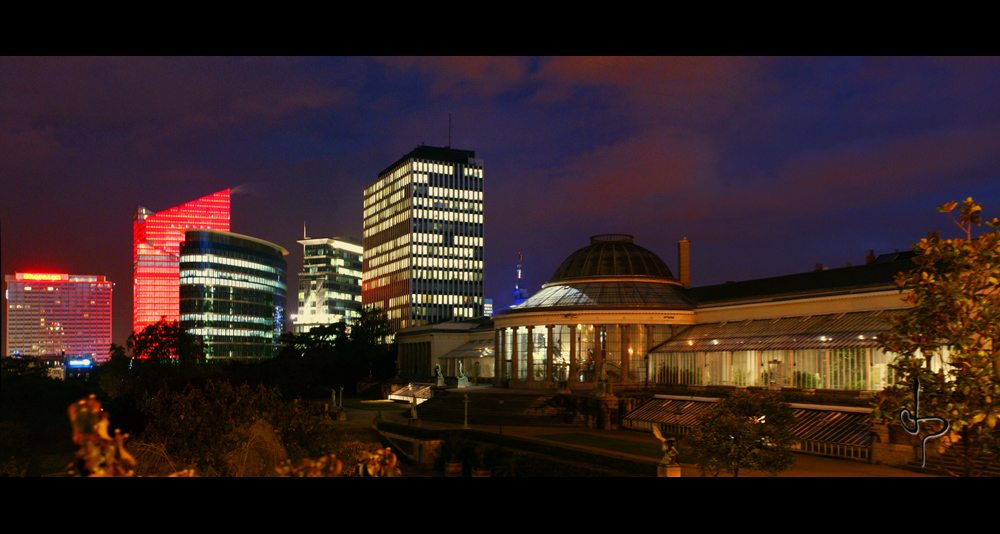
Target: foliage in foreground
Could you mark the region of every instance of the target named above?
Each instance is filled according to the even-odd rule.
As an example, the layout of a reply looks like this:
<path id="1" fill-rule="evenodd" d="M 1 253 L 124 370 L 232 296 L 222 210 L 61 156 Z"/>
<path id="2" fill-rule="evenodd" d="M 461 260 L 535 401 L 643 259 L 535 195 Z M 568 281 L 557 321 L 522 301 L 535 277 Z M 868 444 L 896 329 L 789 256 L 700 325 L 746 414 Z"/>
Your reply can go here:
<path id="1" fill-rule="evenodd" d="M 778 394 L 765 391 L 736 390 L 731 396 L 721 399 L 701 414 L 689 437 L 690 449 L 703 472 L 717 475 L 720 470 L 732 471 L 734 477 L 739 475 L 740 469 L 763 471 L 772 475 L 790 468 L 794 460 L 791 447 L 795 438 L 791 431 L 794 418 L 791 408 Z"/>
<path id="2" fill-rule="evenodd" d="M 996 427 L 1000 414 L 1000 241 L 1000 221 L 995 218 L 985 224 L 995 230 L 973 238 L 972 229 L 982 224 L 980 205 L 969 198 L 961 204 L 957 220 L 952 213 L 959 206 L 959 202 L 949 202 L 937 208 L 939 212 L 947 213 L 964 234 L 964 238 L 946 239 L 931 236 L 914 245 L 916 268 L 908 273 L 899 273 L 896 282 L 911 308 L 893 320 L 893 329 L 883 338 L 881 349 L 899 356 L 889 365 L 896 372 L 896 383 L 881 392 L 874 400 L 873 417 L 895 424 L 902 409 L 914 409 L 914 379 L 920 379 L 919 417 L 932 416 L 945 417 L 959 441 L 952 449 L 958 456 L 962 464 L 961 475 L 974 476 L 976 461 L 997 453 L 1000 448 L 1000 430 Z M 930 423 L 921 429 L 926 434 L 939 431 L 943 427 Z M 935 366 L 935 361 L 946 360 L 949 365 Z"/>
<path id="3" fill-rule="evenodd" d="M 125 449 L 124 442 L 129 436 L 116 430 L 114 436 L 108 433 L 109 421 L 108 414 L 102 410 L 100 402 L 92 395 L 70 406 L 69 415 L 73 430 L 73 442 L 80 447 L 65 471 L 72 476 L 118 477 L 131 477 L 136 475 L 138 461 Z M 305 457 L 295 462 L 285 459 L 278 462 L 272 469 L 278 476 L 311 477 L 342 476 L 343 464 L 333 453 L 314 460 Z M 356 469 L 357 476 L 374 477 L 389 477 L 401 475 L 394 452 L 387 448 L 373 451 L 361 451 L 361 459 Z M 186 468 L 169 473 L 170 477 L 187 477 L 198 476 L 196 469 Z M 211 426 L 202 431 L 207 434 L 212 434 Z M 252 440 L 245 444 L 248 451 L 252 444 Z"/>

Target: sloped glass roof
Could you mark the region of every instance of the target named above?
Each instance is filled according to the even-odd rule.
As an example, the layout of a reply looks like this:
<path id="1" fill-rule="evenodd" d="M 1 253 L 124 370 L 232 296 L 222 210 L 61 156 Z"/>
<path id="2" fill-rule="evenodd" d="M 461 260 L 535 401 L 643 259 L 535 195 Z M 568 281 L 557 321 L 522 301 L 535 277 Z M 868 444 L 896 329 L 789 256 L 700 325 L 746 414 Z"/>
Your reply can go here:
<path id="1" fill-rule="evenodd" d="M 490 339 L 470 341 L 452 350 L 441 357 L 442 359 L 451 358 L 474 358 L 483 357 L 492 358 L 494 351 L 494 339 Z"/>
<path id="2" fill-rule="evenodd" d="M 517 306 L 510 309 L 515 310 L 549 307 L 665 307 L 689 309 L 694 305 L 683 293 L 682 289 L 677 284 L 631 281 L 595 281 L 552 285 L 546 287 Z"/>
<path id="3" fill-rule="evenodd" d="M 887 318 L 898 312 L 890 311 L 859 312 L 773 319 L 763 319 L 701 324 L 690 327 L 651 351 L 655 353 L 676 352 L 769 350 L 774 349 L 800 350 L 834 348 L 872 348 L 878 346 L 880 337 L 892 327 Z"/>
<path id="4" fill-rule="evenodd" d="M 870 446 L 870 414 L 851 410 L 823 409 L 808 408 L 802 405 L 793 405 L 794 421 L 791 430 L 799 439 L 821 441 L 861 446 Z M 705 400 L 694 400 L 656 396 L 625 415 L 624 418 L 629 420 L 692 427 L 698 425 L 698 416 L 704 411 L 712 406 L 713 402 Z"/>

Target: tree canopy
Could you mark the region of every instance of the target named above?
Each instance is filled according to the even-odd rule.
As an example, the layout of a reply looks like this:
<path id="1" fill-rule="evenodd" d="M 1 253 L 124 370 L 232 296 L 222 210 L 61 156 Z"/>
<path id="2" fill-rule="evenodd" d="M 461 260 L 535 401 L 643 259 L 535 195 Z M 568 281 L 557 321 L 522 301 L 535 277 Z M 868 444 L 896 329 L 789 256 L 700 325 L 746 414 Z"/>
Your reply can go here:
<path id="1" fill-rule="evenodd" d="M 794 459 L 791 452 L 791 446 L 795 438 L 791 431 L 794 418 L 791 408 L 778 394 L 767 391 L 736 390 L 731 396 L 719 400 L 699 416 L 697 425 L 692 428 L 690 439 L 691 449 L 703 471 L 716 473 L 720 470 L 731 471 L 736 478 L 741 469 L 763 471 L 772 474 L 791 468 Z"/>
<path id="2" fill-rule="evenodd" d="M 149 325 L 139 332 L 133 332 L 125 343 L 133 358 L 166 361 L 170 358 L 177 358 L 181 365 L 198 362 L 204 358 L 204 353 L 199 338 L 181 329 L 178 321 L 167 321 L 165 317 L 161 320 Z"/>
<path id="3" fill-rule="evenodd" d="M 344 387 L 351 393 L 360 380 L 393 378 L 396 372 L 396 346 L 390 343 L 391 333 L 389 323 L 384 312 L 376 307 L 363 307 L 359 312 L 359 317 L 352 321 L 314 327 L 307 332 L 282 335 L 282 348 L 275 360 L 266 364 L 271 382 L 279 385 L 284 393 L 289 396 L 302 395 L 314 397 L 321 391 L 329 392 L 330 388 Z"/>
<path id="4" fill-rule="evenodd" d="M 980 205 L 969 198 L 961 203 L 949 201 L 936 209 L 949 215 L 962 232 L 963 237 L 941 240 L 935 233 L 914 245 L 916 269 L 908 273 L 900 273 L 896 280 L 904 299 L 911 307 L 893 320 L 893 329 L 882 339 L 881 349 L 899 356 L 889 365 L 895 373 L 895 382 L 875 398 L 874 418 L 897 422 L 901 410 L 914 408 L 914 379 L 920 382 L 919 411 L 914 417 L 934 416 L 945 418 L 961 442 L 952 449 L 962 461 L 961 475 L 974 475 L 977 461 L 998 451 L 997 421 L 1000 416 L 1000 259 L 1000 222 L 996 218 L 984 224 L 993 229 L 973 238 L 973 229 L 983 224 Z M 942 426 L 929 423 L 922 429 L 927 434 L 941 430 Z"/>

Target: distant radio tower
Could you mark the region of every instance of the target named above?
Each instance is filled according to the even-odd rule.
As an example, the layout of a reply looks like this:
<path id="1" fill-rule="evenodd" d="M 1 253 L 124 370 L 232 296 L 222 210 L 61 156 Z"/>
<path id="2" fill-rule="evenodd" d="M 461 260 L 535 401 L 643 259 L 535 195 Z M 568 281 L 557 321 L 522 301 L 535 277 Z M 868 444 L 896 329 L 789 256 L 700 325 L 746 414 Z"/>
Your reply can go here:
<path id="1" fill-rule="evenodd" d="M 514 291 L 514 295 L 515 301 L 521 298 L 520 282 L 522 277 L 522 264 L 523 258 L 521 253 L 519 251 L 518 256 L 518 260 L 516 272 L 515 286 Z"/>

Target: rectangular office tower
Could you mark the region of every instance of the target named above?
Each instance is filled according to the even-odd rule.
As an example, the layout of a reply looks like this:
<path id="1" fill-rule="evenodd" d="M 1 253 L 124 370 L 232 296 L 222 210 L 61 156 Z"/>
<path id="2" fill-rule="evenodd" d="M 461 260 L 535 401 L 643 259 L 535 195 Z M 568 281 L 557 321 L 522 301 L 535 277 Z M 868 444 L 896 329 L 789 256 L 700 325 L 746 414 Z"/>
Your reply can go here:
<path id="1" fill-rule="evenodd" d="M 484 312 L 483 256 L 483 163 L 473 151 L 425 146 L 419 146 L 380 173 L 377 180 L 364 190 L 363 261 L 362 303 L 366 306 L 373 305 L 385 310 L 393 330 L 435 323 L 447 320 L 482 316 Z"/>
<path id="2" fill-rule="evenodd" d="M 6 276 L 7 336 L 6 357 L 60 355 L 104 361 L 108 358 L 112 335 L 112 284 L 102 276 L 75 275 L 60 273 L 17 273 Z"/>
<path id="3" fill-rule="evenodd" d="M 134 242 L 133 331 L 138 332 L 164 317 L 169 321 L 177 321 L 179 314 L 179 251 L 187 229 L 200 229 L 230 232 L 230 190 L 226 189 L 215 193 L 160 212 L 155 213 L 141 206 L 136 208 L 133 226 Z"/>
<path id="4" fill-rule="evenodd" d="M 293 333 L 305 333 L 315 327 L 345 322 L 349 325 L 358 317 L 358 310 L 361 306 L 361 284 L 363 251 L 361 243 L 357 238 L 307 238 L 297 241 L 304 246 L 303 270 L 299 277 L 298 298 L 298 310 L 293 319 Z"/>

